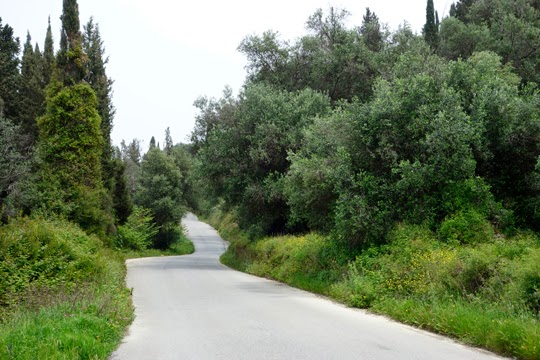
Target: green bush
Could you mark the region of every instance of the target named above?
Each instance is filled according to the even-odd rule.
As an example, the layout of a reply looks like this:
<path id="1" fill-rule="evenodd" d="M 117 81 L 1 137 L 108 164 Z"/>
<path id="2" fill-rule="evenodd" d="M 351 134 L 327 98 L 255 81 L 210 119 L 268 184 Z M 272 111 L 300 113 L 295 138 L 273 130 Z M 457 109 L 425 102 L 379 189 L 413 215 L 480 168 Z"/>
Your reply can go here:
<path id="1" fill-rule="evenodd" d="M 441 225 L 439 229 L 439 237 L 443 240 L 449 243 L 457 242 L 463 244 L 473 244 L 491 241 L 495 235 L 493 227 L 487 220 L 486 217 L 476 210 L 467 210 L 465 211 L 461 211 L 445 220 Z"/>
<path id="2" fill-rule="evenodd" d="M 160 227 L 158 233 L 153 237 L 152 244 L 152 248 L 164 250 L 169 248 L 173 244 L 181 239 L 183 235 L 183 230 L 180 224 L 168 223 Z"/>
<path id="3" fill-rule="evenodd" d="M 92 281 L 103 276 L 105 264 L 98 253 L 102 245 L 97 238 L 89 236 L 76 226 L 66 221 L 22 218 L 12 220 L 8 225 L 0 227 L 0 306 L 5 310 L 23 300 L 26 292 L 36 288 L 69 290 L 80 284 Z"/>
<path id="4" fill-rule="evenodd" d="M 157 235 L 159 230 L 153 222 L 153 218 L 150 210 L 139 206 L 135 206 L 132 213 L 128 218 L 126 224 L 118 227 L 118 232 L 115 244 L 118 248 L 126 248 L 134 250 L 145 250 L 151 245 L 153 237 Z"/>
<path id="5" fill-rule="evenodd" d="M 528 308 L 538 315 L 540 312 L 540 249 L 531 250 L 529 255 L 523 258 L 523 262 L 519 272 L 518 283 L 521 297 Z"/>

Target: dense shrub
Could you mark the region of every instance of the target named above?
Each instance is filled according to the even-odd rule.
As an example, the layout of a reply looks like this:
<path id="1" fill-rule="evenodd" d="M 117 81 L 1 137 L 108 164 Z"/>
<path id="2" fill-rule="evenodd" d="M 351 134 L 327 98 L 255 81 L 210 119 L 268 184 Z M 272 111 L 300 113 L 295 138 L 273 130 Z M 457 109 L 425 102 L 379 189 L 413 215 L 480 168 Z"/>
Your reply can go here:
<path id="1" fill-rule="evenodd" d="M 150 210 L 141 207 L 135 206 L 132 213 L 128 218 L 126 224 L 119 226 L 117 232 L 117 236 L 115 244 L 118 248 L 126 248 L 134 250 L 146 250 L 151 244 L 153 238 L 159 231 L 153 221 L 153 217 Z"/>
<path id="2" fill-rule="evenodd" d="M 99 253 L 101 242 L 96 238 L 87 235 L 75 225 L 64 221 L 37 219 L 20 218 L 12 220 L 8 225 L 0 227 L 0 306 L 4 307 L 17 304 L 24 296 L 25 292 L 32 288 L 69 289 L 102 276 L 104 267 L 103 259 Z"/>

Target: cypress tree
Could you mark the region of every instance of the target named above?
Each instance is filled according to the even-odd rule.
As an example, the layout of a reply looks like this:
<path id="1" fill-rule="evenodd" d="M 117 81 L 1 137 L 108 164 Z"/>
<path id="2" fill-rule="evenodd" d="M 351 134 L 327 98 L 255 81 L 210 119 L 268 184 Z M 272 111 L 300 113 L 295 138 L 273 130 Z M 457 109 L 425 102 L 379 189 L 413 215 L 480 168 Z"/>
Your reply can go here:
<path id="1" fill-rule="evenodd" d="M 54 53 L 54 45 L 52 32 L 51 27 L 50 18 L 49 16 L 48 22 L 48 26 L 44 45 L 43 58 L 43 83 L 45 87 L 49 84 L 55 68 L 56 66 L 56 61 Z"/>
<path id="2" fill-rule="evenodd" d="M 47 107 L 45 115 L 38 120 L 39 134 L 39 153 L 42 161 L 40 173 L 40 185 L 41 202 L 46 210 L 59 214 L 77 223 L 88 232 L 104 235 L 106 231 L 111 231 L 114 224 L 111 199 L 103 185 L 101 158 L 102 160 L 103 140 L 100 128 L 101 120 L 98 110 L 98 101 L 94 90 L 84 81 L 86 69 L 86 58 L 82 46 L 82 37 L 79 29 L 78 6 L 76 0 L 64 0 L 63 7 L 60 48 L 57 59 L 57 69 L 47 89 Z"/>
<path id="3" fill-rule="evenodd" d="M 102 157 L 101 161 L 103 173 L 103 182 L 111 197 L 117 192 L 114 190 L 115 182 L 115 166 L 113 160 L 113 149 L 111 141 L 111 134 L 115 110 L 112 101 L 112 87 L 113 81 L 107 77 L 105 66 L 109 60 L 104 55 L 105 50 L 101 37 L 98 24 L 94 24 L 93 17 L 89 21 L 84 27 L 83 38 L 83 50 L 87 56 L 85 80 L 92 88 L 95 92 L 98 100 L 98 105 L 97 109 L 102 121 L 100 127 L 103 139 Z M 113 199 L 113 204 L 119 200 Z"/>
<path id="4" fill-rule="evenodd" d="M 423 34 L 426 41 L 433 50 L 437 49 L 438 45 L 438 27 L 436 19 L 436 14 L 434 8 L 433 0 L 427 0 L 426 13 L 426 22 L 423 29 Z"/>
<path id="5" fill-rule="evenodd" d="M 60 49 L 58 55 L 57 61 L 60 78 L 64 85 L 72 85 L 78 83 L 85 78 L 86 66 L 85 67 L 86 59 L 82 46 L 82 38 L 80 28 L 78 5 L 77 0 L 63 0 L 63 13 L 61 17 L 62 25 L 60 44 Z"/>
<path id="6" fill-rule="evenodd" d="M 13 36 L 13 29 L 7 24 L 2 26 L 2 20 L 0 17 L 0 103 L 0 107 L 5 117 L 15 122 L 19 122 L 19 111 L 20 107 L 19 100 L 20 85 L 19 60 L 18 56 L 20 51 L 20 46 L 19 39 Z"/>
<path id="7" fill-rule="evenodd" d="M 21 65 L 21 89 L 20 93 L 21 99 L 21 105 L 19 120 L 23 132 L 28 135 L 29 145 L 33 145 L 36 140 L 38 135 L 37 122 L 37 118 L 43 114 L 44 108 L 44 96 L 41 63 L 41 54 L 37 45 L 35 52 L 32 46 L 30 34 L 28 32 L 26 42 L 23 49 L 23 53 Z"/>
<path id="8" fill-rule="evenodd" d="M 172 138 L 170 134 L 170 129 L 168 126 L 165 132 L 165 143 L 164 148 L 165 152 L 169 155 L 171 155 L 172 150 L 173 146 L 173 142 Z"/>

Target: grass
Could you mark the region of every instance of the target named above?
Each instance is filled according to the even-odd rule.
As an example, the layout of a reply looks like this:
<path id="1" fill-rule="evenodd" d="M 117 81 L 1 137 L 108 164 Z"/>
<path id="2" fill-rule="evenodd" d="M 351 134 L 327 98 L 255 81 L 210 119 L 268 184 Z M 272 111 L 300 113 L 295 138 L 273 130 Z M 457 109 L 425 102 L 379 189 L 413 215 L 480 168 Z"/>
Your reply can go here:
<path id="1" fill-rule="evenodd" d="M 534 233 L 521 233 L 509 238 L 499 235 L 484 224 L 484 236 L 469 238 L 462 243 L 455 239 L 446 243 L 437 234 L 421 226 L 401 224 L 396 226 L 387 245 L 371 247 L 353 259 L 337 247 L 330 237 L 314 234 L 277 236 L 252 241 L 234 224 L 234 216 L 216 211 L 207 219 L 232 244 L 221 259 L 223 263 L 236 269 L 287 283 L 299 288 L 329 296 L 350 306 L 363 308 L 389 316 L 399 321 L 452 337 L 468 344 L 481 347 L 505 355 L 527 360 L 540 359 L 540 242 Z M 446 231 L 453 224 L 444 224 Z"/>

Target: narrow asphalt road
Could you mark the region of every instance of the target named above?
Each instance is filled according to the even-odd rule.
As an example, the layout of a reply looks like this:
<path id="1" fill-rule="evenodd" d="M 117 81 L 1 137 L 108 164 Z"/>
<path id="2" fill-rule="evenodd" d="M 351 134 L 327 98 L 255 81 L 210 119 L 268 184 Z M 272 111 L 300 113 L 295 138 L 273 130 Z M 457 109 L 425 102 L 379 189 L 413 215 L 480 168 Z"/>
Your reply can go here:
<path id="1" fill-rule="evenodd" d="M 439 336 L 418 330 L 360 310 L 350 309 L 314 295 L 284 285 L 231 270 L 219 263 L 219 257 L 227 246 L 214 229 L 190 214 L 183 222 L 196 249 L 195 254 L 186 256 L 151 258 L 128 260 L 128 287 L 133 288 L 133 299 L 136 311 L 136 318 L 123 342 L 110 359 L 203 360 L 209 359 L 248 360 L 286 359 L 387 360 L 393 359 L 458 360 L 474 359 L 478 360 L 501 359 L 489 353 L 466 347 Z"/>

